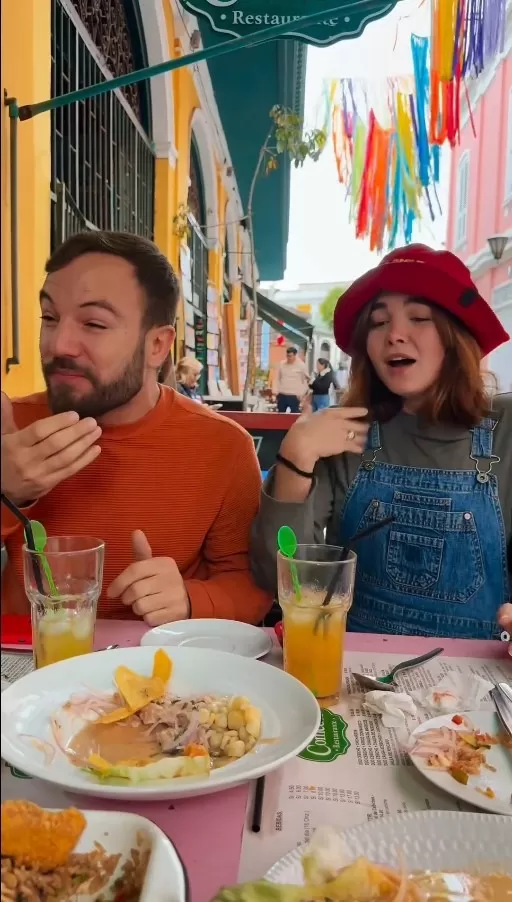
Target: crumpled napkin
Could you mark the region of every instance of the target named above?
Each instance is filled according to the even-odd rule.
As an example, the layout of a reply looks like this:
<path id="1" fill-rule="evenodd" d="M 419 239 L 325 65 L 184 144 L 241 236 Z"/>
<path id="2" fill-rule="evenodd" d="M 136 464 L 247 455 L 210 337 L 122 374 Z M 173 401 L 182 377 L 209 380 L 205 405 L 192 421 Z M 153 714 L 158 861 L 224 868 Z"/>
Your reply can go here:
<path id="1" fill-rule="evenodd" d="M 383 690 L 373 690 L 365 693 L 363 701 L 365 706 L 370 712 L 382 715 L 382 722 L 385 727 L 390 728 L 396 728 L 403 727 L 405 723 L 407 715 L 415 716 L 417 712 L 416 706 L 410 695 L 404 692 L 391 692 Z"/>
<path id="2" fill-rule="evenodd" d="M 434 715 L 448 714 L 454 712 L 463 712 L 479 710 L 482 701 L 492 688 L 494 684 L 476 675 L 462 675 L 456 672 L 448 672 L 436 687 L 411 691 L 412 698 L 420 705 Z"/>

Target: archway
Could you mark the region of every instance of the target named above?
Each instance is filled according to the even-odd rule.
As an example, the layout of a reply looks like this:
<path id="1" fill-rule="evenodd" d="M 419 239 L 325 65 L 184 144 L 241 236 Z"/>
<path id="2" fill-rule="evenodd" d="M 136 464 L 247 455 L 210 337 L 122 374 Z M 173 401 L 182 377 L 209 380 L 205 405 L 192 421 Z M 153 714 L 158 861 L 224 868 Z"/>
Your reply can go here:
<path id="1" fill-rule="evenodd" d="M 152 115 L 152 135 L 155 154 L 158 158 L 168 158 L 172 165 L 176 163 L 174 104 L 171 75 L 167 74 L 150 80 Z M 148 65 L 152 66 L 169 59 L 171 51 L 168 45 L 166 22 L 162 0 L 153 0 L 149 2 L 142 0 L 139 4 L 140 13 L 145 39 Z"/>
<path id="2" fill-rule="evenodd" d="M 202 181 L 205 207 L 205 220 L 199 224 L 204 232 L 209 247 L 214 247 L 218 240 L 219 229 L 218 216 L 218 204 L 217 177 L 214 150 L 205 115 L 201 109 L 197 108 L 194 112 L 191 125 L 191 136 L 195 141 Z"/>

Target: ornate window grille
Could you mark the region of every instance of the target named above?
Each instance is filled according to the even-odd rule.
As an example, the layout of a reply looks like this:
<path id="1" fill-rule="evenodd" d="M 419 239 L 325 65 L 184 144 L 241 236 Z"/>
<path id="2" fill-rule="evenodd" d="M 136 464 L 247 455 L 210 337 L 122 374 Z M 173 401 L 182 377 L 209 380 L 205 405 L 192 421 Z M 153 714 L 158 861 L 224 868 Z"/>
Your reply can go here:
<path id="1" fill-rule="evenodd" d="M 194 312 L 195 356 L 203 365 L 200 383 L 200 389 L 203 394 L 206 390 L 208 374 L 207 369 L 207 310 L 208 288 L 208 246 L 203 230 L 206 219 L 206 206 L 204 200 L 204 193 L 200 160 L 194 137 L 192 135 L 190 159 L 190 182 L 188 196 L 190 234 L 188 242 L 190 253 L 192 292 L 192 302 L 197 312 Z"/>
<path id="2" fill-rule="evenodd" d="M 148 132 L 151 119 L 148 84 L 143 83 L 112 92 L 52 112 L 51 132 L 52 140 L 52 247 L 58 246 L 69 234 L 88 228 L 127 231 L 152 237 L 154 202 L 154 156 Z M 136 0 L 52 0 L 52 97 L 104 81 L 146 65 L 145 51 L 137 16 Z"/>

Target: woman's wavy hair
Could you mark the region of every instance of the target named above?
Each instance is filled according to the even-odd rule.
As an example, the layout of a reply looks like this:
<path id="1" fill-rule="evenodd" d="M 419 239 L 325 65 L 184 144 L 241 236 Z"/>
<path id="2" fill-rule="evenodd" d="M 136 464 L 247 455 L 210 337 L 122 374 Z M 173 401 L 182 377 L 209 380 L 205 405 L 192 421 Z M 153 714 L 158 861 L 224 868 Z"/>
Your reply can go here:
<path id="1" fill-rule="evenodd" d="M 490 406 L 489 390 L 485 383 L 485 375 L 481 368 L 481 350 L 476 340 L 459 320 L 424 298 L 416 298 L 418 302 L 430 306 L 432 317 L 445 350 L 445 356 L 439 377 L 427 392 L 419 414 L 428 423 L 448 423 L 470 428 L 476 425 L 488 414 Z M 398 413 L 402 406 L 402 399 L 387 388 L 377 375 L 367 353 L 367 339 L 370 328 L 371 315 L 376 299 L 361 312 L 355 328 L 352 341 L 349 383 L 347 392 L 343 399 L 343 406 L 367 407 L 372 418 L 384 423 Z"/>

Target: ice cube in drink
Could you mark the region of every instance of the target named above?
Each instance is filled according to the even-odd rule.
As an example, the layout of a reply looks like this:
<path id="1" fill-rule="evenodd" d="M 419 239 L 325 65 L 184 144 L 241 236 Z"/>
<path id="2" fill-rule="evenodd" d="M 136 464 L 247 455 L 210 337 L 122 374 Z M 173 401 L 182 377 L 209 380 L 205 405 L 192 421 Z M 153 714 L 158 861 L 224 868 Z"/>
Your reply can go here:
<path id="1" fill-rule="evenodd" d="M 41 614 L 33 615 L 33 643 L 35 666 L 38 668 L 79 655 L 91 653 L 93 649 L 95 618 L 95 612 L 89 608 L 84 608 L 73 598 L 77 608 L 61 606 L 53 610 L 48 610 Z M 58 600 L 63 605 L 71 600 L 64 597 Z"/>

